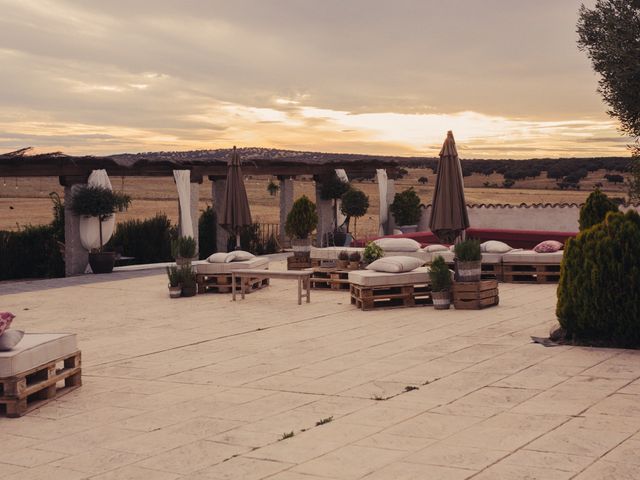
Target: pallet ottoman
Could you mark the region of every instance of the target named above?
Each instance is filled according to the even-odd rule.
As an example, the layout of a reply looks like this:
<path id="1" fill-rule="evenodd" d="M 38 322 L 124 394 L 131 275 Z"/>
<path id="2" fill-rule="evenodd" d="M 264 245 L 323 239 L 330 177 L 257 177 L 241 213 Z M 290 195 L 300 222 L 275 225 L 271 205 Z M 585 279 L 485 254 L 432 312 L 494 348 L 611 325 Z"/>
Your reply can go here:
<path id="1" fill-rule="evenodd" d="M 378 272 L 371 270 L 357 270 L 349 272 L 349 276 L 351 304 L 363 310 L 369 310 L 377 308 L 406 307 L 421 305 L 432 305 L 431 291 L 428 267 L 421 267 L 409 272 L 395 273 Z"/>
<path id="2" fill-rule="evenodd" d="M 27 333 L 16 347 L 9 351 L 0 352 L 0 412 L 8 417 L 19 417 L 81 386 L 81 353 L 77 348 L 76 334 Z"/>
<path id="3" fill-rule="evenodd" d="M 228 262 L 218 262 L 214 263 L 206 262 L 200 263 L 195 265 L 196 271 L 196 278 L 198 294 L 211 292 L 216 293 L 231 293 L 232 270 L 247 269 L 268 269 L 269 265 L 269 259 L 265 257 L 255 257 L 249 260 Z M 242 280 L 245 284 L 245 292 L 249 293 L 255 290 L 269 285 L 269 278 L 243 278 Z"/>
<path id="4" fill-rule="evenodd" d="M 502 282 L 502 259 L 505 254 L 499 253 L 491 253 L 483 252 L 481 260 L 481 279 L 494 279 Z M 438 251 L 430 253 L 430 263 L 438 256 L 442 256 L 449 267 L 453 270 L 455 265 L 455 253 L 451 251 Z"/>
<path id="5" fill-rule="evenodd" d="M 560 267 L 563 256 L 563 251 L 547 253 L 539 253 L 532 250 L 520 250 L 509 252 L 503 255 L 502 260 L 503 278 L 505 282 L 516 283 L 558 283 L 560 276 Z"/>

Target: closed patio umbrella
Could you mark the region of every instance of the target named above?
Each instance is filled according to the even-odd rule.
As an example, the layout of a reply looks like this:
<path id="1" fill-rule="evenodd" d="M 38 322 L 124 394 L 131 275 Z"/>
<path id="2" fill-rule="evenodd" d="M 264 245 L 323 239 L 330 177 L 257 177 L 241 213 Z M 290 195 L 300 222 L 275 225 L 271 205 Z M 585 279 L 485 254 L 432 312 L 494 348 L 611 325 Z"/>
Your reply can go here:
<path id="1" fill-rule="evenodd" d="M 443 242 L 450 242 L 462 237 L 464 232 L 469 226 L 469 222 L 465 200 L 462 170 L 452 132 L 449 131 L 440 153 L 440 158 L 432 204 L 431 216 L 429 225 L 432 232 Z"/>
<path id="2" fill-rule="evenodd" d="M 240 228 L 251 224 L 252 222 L 248 199 L 243 179 L 240 163 L 240 158 L 234 145 L 228 165 L 222 216 L 218 223 L 236 235 L 236 249 L 240 249 Z"/>

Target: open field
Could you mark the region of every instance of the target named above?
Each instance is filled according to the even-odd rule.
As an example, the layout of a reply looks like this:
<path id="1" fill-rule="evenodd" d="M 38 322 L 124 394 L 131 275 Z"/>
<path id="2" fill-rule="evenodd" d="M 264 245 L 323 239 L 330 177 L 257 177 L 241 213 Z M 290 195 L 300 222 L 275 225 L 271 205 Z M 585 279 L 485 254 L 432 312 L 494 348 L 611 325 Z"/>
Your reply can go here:
<path id="1" fill-rule="evenodd" d="M 582 183 L 581 191 L 564 191 L 556 189 L 556 182 L 543 175 L 537 178 L 517 182 L 513 189 L 483 187 L 486 182 L 502 184 L 502 174 L 486 176 L 476 174 L 465 178 L 467 203 L 493 203 L 514 204 L 548 202 L 553 203 L 572 202 L 579 203 L 583 201 L 596 183 L 601 182 L 609 196 L 624 196 L 624 185 L 614 185 L 604 180 L 605 171 L 592 172 Z M 64 191 L 54 176 L 38 179 L 28 178 L 8 179 L 0 185 L 0 230 L 14 230 L 19 226 L 47 223 L 51 220 L 51 202 L 48 196 L 49 192 L 56 192 L 62 196 Z M 166 213 L 173 222 L 177 221 L 177 193 L 172 178 L 128 178 L 123 181 L 118 177 L 112 179 L 114 189 L 123 191 L 133 197 L 134 201 L 129 211 L 117 216 L 118 221 L 134 218 L 148 218 L 159 212 Z M 246 184 L 254 220 L 264 223 L 279 223 L 279 197 L 269 195 L 266 189 L 269 179 L 265 177 L 251 177 L 246 179 Z M 408 175 L 396 182 L 396 192 L 413 186 L 425 204 L 430 203 L 436 175 L 429 169 L 410 169 Z M 370 209 L 366 216 L 358 221 L 358 233 L 363 234 L 377 232 L 379 203 L 377 184 L 373 181 L 353 182 L 370 197 Z M 302 179 L 295 182 L 295 196 L 306 195 L 315 200 L 314 182 Z M 200 207 L 204 208 L 211 203 L 211 182 L 205 180 L 200 188 Z M 417 178 L 428 177 L 428 184 L 420 185 Z"/>

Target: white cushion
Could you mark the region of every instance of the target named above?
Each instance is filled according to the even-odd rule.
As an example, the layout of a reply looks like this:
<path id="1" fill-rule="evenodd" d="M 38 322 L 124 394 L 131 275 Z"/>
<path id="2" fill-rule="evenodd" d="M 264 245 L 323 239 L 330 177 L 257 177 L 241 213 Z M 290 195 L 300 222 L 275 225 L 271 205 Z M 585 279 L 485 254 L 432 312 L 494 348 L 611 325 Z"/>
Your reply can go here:
<path id="1" fill-rule="evenodd" d="M 249 252 L 244 251 L 240 250 L 236 250 L 229 253 L 228 254 L 225 260 L 226 263 L 242 261 L 246 261 L 255 258 L 255 256 Z"/>
<path id="2" fill-rule="evenodd" d="M 432 262 L 439 256 L 443 257 L 444 261 L 447 263 L 454 263 L 455 253 L 449 250 L 447 251 L 432 252 L 430 261 Z"/>
<path id="3" fill-rule="evenodd" d="M 323 248 L 311 247 L 310 253 L 310 257 L 314 259 L 325 260 L 337 260 L 338 256 L 341 251 L 346 251 L 350 254 L 356 252 L 360 253 L 362 255 L 364 251 L 364 248 L 356 247 L 325 247 Z"/>
<path id="4" fill-rule="evenodd" d="M 503 254 L 502 259 L 503 263 L 510 264 L 545 264 L 558 265 L 561 263 L 563 255 L 563 251 L 561 251 L 550 253 L 538 253 L 532 250 L 519 250 L 517 251 L 513 251 Z"/>
<path id="5" fill-rule="evenodd" d="M 226 252 L 218 252 L 220 253 L 215 253 L 211 255 L 207 258 L 207 261 L 211 263 L 224 263 L 226 260 L 228 253 Z"/>
<path id="6" fill-rule="evenodd" d="M 20 342 L 24 335 L 24 331 L 20 330 L 6 330 L 0 337 L 0 351 L 8 351 L 12 349 Z"/>
<path id="7" fill-rule="evenodd" d="M 485 253 L 507 253 L 513 249 L 507 244 L 503 242 L 491 240 L 485 242 L 480 245 L 481 252 Z"/>
<path id="8" fill-rule="evenodd" d="M 428 246 L 423 249 L 428 252 L 432 252 L 449 251 L 449 247 L 439 244 L 435 244 L 431 245 L 428 245 Z"/>
<path id="9" fill-rule="evenodd" d="M 357 270 L 349 272 L 348 278 L 350 283 L 362 286 L 389 286 L 422 284 L 429 283 L 428 267 L 421 267 L 409 272 L 393 273 L 378 272 L 371 270 Z"/>
<path id="10" fill-rule="evenodd" d="M 428 262 L 431 254 L 422 249 L 412 252 L 402 252 L 388 251 L 384 251 L 384 257 L 403 256 L 416 258 L 421 260 L 423 265 Z"/>
<path id="11" fill-rule="evenodd" d="M 393 256 L 387 257 L 385 256 L 373 262 L 367 266 L 367 270 L 372 270 L 380 272 L 395 273 L 408 272 L 422 266 L 424 262 L 421 260 L 414 257 L 404 256 Z"/>
<path id="12" fill-rule="evenodd" d="M 76 334 L 27 333 L 13 350 L 5 352 L 0 352 L 0 378 L 5 378 L 14 376 L 35 368 L 64 356 L 73 354 L 78 350 L 77 345 Z"/>
<path id="13" fill-rule="evenodd" d="M 255 257 L 250 260 L 244 261 L 239 261 L 224 263 L 210 263 L 206 262 L 197 264 L 195 266 L 197 274 L 213 275 L 216 274 L 225 274 L 237 269 L 253 269 L 262 268 L 267 269 L 269 264 L 269 259 L 266 257 Z"/>
<path id="14" fill-rule="evenodd" d="M 381 247 L 386 252 L 387 250 L 391 251 L 400 252 L 412 252 L 416 251 L 420 249 L 420 243 L 412 239 L 408 238 L 381 238 L 374 241 L 374 243 Z"/>

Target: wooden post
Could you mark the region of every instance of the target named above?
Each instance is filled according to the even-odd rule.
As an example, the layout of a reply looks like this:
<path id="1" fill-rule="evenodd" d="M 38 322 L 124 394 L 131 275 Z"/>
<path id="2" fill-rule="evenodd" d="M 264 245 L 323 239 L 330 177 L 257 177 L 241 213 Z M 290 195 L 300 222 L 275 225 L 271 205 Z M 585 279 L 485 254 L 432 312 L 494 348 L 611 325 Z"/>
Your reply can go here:
<path id="1" fill-rule="evenodd" d="M 212 183 L 212 197 L 213 207 L 216 213 L 217 221 L 222 217 L 222 212 L 226 182 L 226 177 L 209 176 Z M 217 252 L 226 252 L 229 235 L 226 229 L 217 224 L 216 239 L 217 248 L 216 249 Z"/>
<path id="2" fill-rule="evenodd" d="M 59 179 L 60 185 L 64 187 L 65 223 L 65 276 L 83 275 L 88 264 L 88 251 L 82 246 L 79 226 L 80 222 L 80 218 L 71 211 L 71 200 L 74 193 L 80 185 L 86 184 L 88 177 L 81 177 L 61 176 Z"/>
<path id="3" fill-rule="evenodd" d="M 286 219 L 293 205 L 294 193 L 294 189 L 293 178 L 289 177 L 278 177 L 280 186 L 280 225 L 279 238 L 280 244 L 283 248 L 288 246 L 289 240 L 286 235 L 285 230 Z"/>

